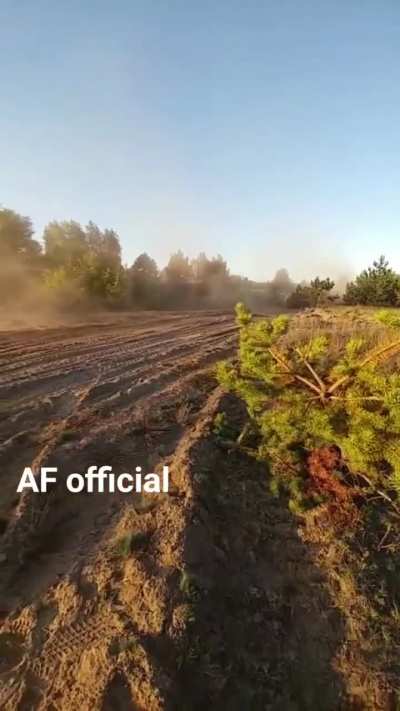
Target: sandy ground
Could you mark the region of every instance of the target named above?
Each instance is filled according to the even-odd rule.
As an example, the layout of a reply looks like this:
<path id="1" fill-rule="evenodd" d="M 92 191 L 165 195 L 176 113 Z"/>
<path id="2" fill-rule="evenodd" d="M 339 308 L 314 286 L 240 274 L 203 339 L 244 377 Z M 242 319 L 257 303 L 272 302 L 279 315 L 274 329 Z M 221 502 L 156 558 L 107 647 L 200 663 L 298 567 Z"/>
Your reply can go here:
<path id="1" fill-rule="evenodd" d="M 211 365 L 234 352 L 238 336 L 231 314 L 220 312 L 98 315 L 85 323 L 38 323 L 27 329 L 25 320 L 0 333 L 0 709 L 10 711 L 195 711 L 227 709 L 234 711 L 346 711 L 350 709 L 392 709 L 388 687 L 360 658 L 361 641 L 354 632 L 353 619 L 338 608 L 336 587 L 327 579 L 335 564 L 331 543 L 308 543 L 283 503 L 270 497 L 267 466 L 234 449 L 228 451 L 213 430 L 216 413 L 223 411 L 239 434 L 246 417 L 243 405 L 217 388 Z M 170 467 L 171 485 L 168 495 L 68 493 L 65 477 L 94 465 L 110 465 L 115 473 L 132 472 L 138 464 L 147 472 Z M 31 465 L 35 471 L 45 465 L 58 467 L 57 483 L 47 494 L 15 493 L 23 468 Z"/>
<path id="2" fill-rule="evenodd" d="M 53 679 L 57 671 L 57 655 L 75 654 L 76 644 L 84 647 L 123 625 L 120 616 L 110 613 L 106 593 L 100 593 L 107 610 L 91 619 L 89 631 L 85 626 L 88 609 L 99 603 L 98 583 L 81 580 L 82 570 L 95 559 L 104 540 L 107 544 L 135 497 L 122 494 L 70 494 L 65 488 L 65 477 L 73 471 L 84 472 L 90 464 L 109 464 L 114 472 L 131 471 L 139 464 L 146 473 L 174 452 L 216 385 L 205 372 L 213 362 L 231 353 L 237 336 L 231 315 L 220 313 L 183 313 L 139 314 L 96 317 L 89 323 L 18 329 L 18 324 L 0 334 L 0 466 L 2 491 L 0 502 L 1 612 L 3 627 L 0 643 L 3 660 L 0 664 L 2 687 L 1 708 L 77 708 L 100 708 L 104 689 L 98 684 L 83 683 L 82 698 L 75 697 L 64 677 L 65 669 L 62 665 L 60 689 Z M 48 495 L 15 492 L 24 467 L 32 465 L 35 471 L 42 465 L 58 466 L 57 482 Z M 144 594 L 134 584 L 129 594 Z"/>

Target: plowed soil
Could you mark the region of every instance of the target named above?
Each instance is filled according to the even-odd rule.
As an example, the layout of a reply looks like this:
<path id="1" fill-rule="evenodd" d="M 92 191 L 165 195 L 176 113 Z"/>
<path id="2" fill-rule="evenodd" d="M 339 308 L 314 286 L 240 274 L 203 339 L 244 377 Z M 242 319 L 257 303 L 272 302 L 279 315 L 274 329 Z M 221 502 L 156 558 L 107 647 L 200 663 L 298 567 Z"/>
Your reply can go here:
<path id="1" fill-rule="evenodd" d="M 223 410 L 240 431 L 246 417 L 241 404 L 217 388 L 210 365 L 234 352 L 237 331 L 230 314 L 206 313 L 137 314 L 78 325 L 7 331 L 0 333 L 0 709 L 24 711 L 160 711 L 164 709 L 311 710 L 389 708 L 367 689 L 368 702 L 349 695 L 338 660 L 345 641 L 345 623 L 329 595 L 323 573 L 283 504 L 272 499 L 268 492 L 266 468 L 236 451 L 226 451 L 212 429 L 216 413 Z M 172 475 L 169 495 L 68 493 L 63 480 L 70 472 L 84 472 L 92 464 L 112 466 L 114 473 L 133 472 L 138 464 L 147 473 L 167 464 Z M 15 493 L 24 467 L 58 466 L 58 481 L 47 494 Z"/>
<path id="2" fill-rule="evenodd" d="M 98 551 L 113 540 L 114 530 L 127 513 L 146 519 L 146 506 L 139 496 L 116 494 L 69 494 L 62 479 L 73 471 L 84 472 L 90 464 L 110 464 L 115 472 L 133 472 L 138 464 L 147 472 L 171 455 L 216 385 L 204 372 L 213 362 L 232 352 L 236 332 L 231 315 L 209 313 L 147 314 L 103 318 L 77 326 L 2 331 L 0 335 L 0 470 L 1 474 L 0 527 L 1 616 L 4 629 L 0 641 L 2 695 L 1 708 L 70 708 L 96 708 L 103 696 L 111 699 L 108 707 L 119 708 L 112 700 L 121 694 L 119 681 L 110 679 L 111 667 L 102 681 L 92 659 L 91 645 L 95 645 L 97 660 L 98 644 L 124 628 L 125 620 L 111 608 L 105 571 L 92 583 L 82 571 L 104 555 Z M 58 466 L 58 482 L 48 495 L 15 492 L 25 465 L 36 469 L 45 464 Z M 147 599 L 142 570 L 131 589 L 127 579 L 117 595 L 127 595 L 143 609 Z M 74 662 L 85 647 L 85 655 L 73 682 L 64 675 L 69 656 Z M 149 625 L 148 633 L 163 623 L 155 594 Z M 93 671 L 96 691 L 83 679 Z M 165 581 L 162 575 L 157 583 L 161 594 Z M 111 575 L 120 575 L 118 565 Z M 75 684 L 84 691 L 74 693 Z M 100 663 L 108 669 L 105 657 Z M 170 539 L 164 545 L 173 546 Z"/>

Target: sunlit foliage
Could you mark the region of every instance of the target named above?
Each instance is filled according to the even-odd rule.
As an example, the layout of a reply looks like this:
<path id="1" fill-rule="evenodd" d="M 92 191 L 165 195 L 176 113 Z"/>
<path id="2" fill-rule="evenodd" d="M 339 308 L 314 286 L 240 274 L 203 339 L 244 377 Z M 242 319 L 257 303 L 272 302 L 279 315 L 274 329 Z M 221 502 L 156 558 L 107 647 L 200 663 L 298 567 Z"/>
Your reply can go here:
<path id="1" fill-rule="evenodd" d="M 391 497 L 396 490 L 400 494 L 400 373 L 384 366 L 400 353 L 400 334 L 394 334 L 390 341 L 371 349 L 360 338 L 349 338 L 339 357 L 331 355 L 329 334 L 320 334 L 300 344 L 282 338 L 291 324 L 285 315 L 272 319 L 255 320 L 243 305 L 239 303 L 236 312 L 240 332 L 238 362 L 225 361 L 218 366 L 217 372 L 220 383 L 244 399 L 250 416 L 257 426 L 260 437 L 257 455 L 269 462 L 274 476 L 274 487 L 288 490 L 294 507 L 304 501 L 308 488 L 306 458 L 315 449 L 331 445 L 338 445 L 349 471 L 360 476 L 375 490 L 383 489 Z"/>

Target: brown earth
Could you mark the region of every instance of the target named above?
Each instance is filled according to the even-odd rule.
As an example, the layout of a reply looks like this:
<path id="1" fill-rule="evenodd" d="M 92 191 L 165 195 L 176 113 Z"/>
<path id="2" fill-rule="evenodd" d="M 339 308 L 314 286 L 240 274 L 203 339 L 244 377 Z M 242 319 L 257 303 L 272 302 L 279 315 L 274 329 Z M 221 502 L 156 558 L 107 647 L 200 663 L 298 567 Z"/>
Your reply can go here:
<path id="1" fill-rule="evenodd" d="M 246 416 L 239 402 L 217 389 L 209 365 L 233 352 L 237 333 L 230 314 L 204 313 L 136 314 L 65 327 L 0 332 L 0 616 L 0 708 L 9 711 L 112 711 L 149 711 L 199 709 L 318 711 L 387 708 L 385 697 L 376 698 L 372 681 L 359 682 L 364 667 L 350 684 L 343 662 L 343 648 L 352 649 L 345 620 L 329 591 L 324 563 L 316 564 L 322 548 L 306 542 L 285 507 L 268 494 L 266 467 L 237 451 L 228 451 L 213 431 L 214 416 L 223 409 L 239 432 Z M 69 494 L 62 480 L 73 471 L 84 472 L 91 464 L 110 464 L 116 474 L 141 465 L 146 472 L 168 463 L 173 481 L 168 495 Z M 47 494 L 15 493 L 24 466 L 46 465 L 58 466 L 58 483 Z"/>
<path id="2" fill-rule="evenodd" d="M 125 627 L 124 615 L 113 610 L 114 591 L 133 599 L 126 602 L 128 609 L 136 597 L 138 607 L 146 607 L 144 571 L 136 576 L 131 590 L 128 578 L 125 585 L 117 585 L 120 563 L 105 571 L 96 571 L 93 583 L 87 570 L 96 560 L 105 565 L 104 551 L 126 516 L 149 518 L 139 496 L 116 494 L 69 494 L 63 482 L 66 475 L 74 471 L 84 472 L 90 464 L 110 464 L 115 472 L 132 471 L 140 464 L 144 472 L 151 471 L 158 461 L 171 454 L 216 385 L 204 372 L 213 362 L 231 353 L 236 336 L 231 314 L 200 313 L 158 314 L 147 313 L 94 319 L 94 323 L 56 327 L 3 331 L 0 335 L 0 469 L 1 473 L 0 530 L 1 613 L 3 622 L 0 650 L 3 654 L 1 708 L 58 708 L 75 707 L 74 683 L 67 680 L 68 662 L 57 664 L 57 659 L 77 658 L 78 650 L 87 649 L 76 672 L 76 702 L 85 708 L 94 708 L 97 702 L 121 693 L 107 662 L 108 643 L 101 662 L 108 675 L 103 687 L 97 668 L 98 642 Z M 47 496 L 26 491 L 20 496 L 15 492 L 24 467 L 32 465 L 35 471 L 42 464 L 58 466 L 58 482 Z M 151 592 L 154 621 L 149 621 L 149 635 L 161 620 L 157 602 L 166 582 L 160 577 L 158 595 Z M 86 680 L 93 668 L 95 687 Z M 95 654 L 88 645 L 95 644 Z"/>

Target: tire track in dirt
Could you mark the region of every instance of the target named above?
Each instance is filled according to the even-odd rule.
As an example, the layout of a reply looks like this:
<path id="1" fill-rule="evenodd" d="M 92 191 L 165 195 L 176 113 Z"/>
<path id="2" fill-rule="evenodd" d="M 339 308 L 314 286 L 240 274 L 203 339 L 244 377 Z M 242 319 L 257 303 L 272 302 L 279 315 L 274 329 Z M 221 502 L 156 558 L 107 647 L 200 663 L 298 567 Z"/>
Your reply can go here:
<path id="1" fill-rule="evenodd" d="M 43 359 L 48 368 L 48 362 L 72 360 L 75 366 L 85 356 L 100 355 L 103 362 L 108 354 L 113 354 L 118 347 L 128 348 L 137 343 L 153 347 L 174 339 L 186 336 L 190 339 L 194 337 L 192 323 L 186 323 L 186 318 L 183 323 L 174 325 L 163 334 L 163 328 L 140 329 L 132 336 L 131 332 L 100 334 L 97 338 L 81 336 L 79 340 L 75 339 L 69 342 L 66 338 L 55 338 L 49 343 L 45 343 L 42 347 L 34 343 L 28 344 L 22 340 L 15 348 L 17 358 L 11 361 L 11 352 L 4 353 L 5 363 L 1 369 L 4 373 L 22 370 L 24 374 L 30 366 L 39 365 Z M 207 318 L 199 323 L 200 333 L 204 335 L 204 328 L 211 329 L 215 326 L 218 333 L 221 329 L 223 321 L 232 324 L 232 318 L 222 316 L 222 320 Z M 22 358 L 17 356 L 21 353 L 25 354 Z M 168 324 L 163 324 L 164 328 Z"/>
<path id="2" fill-rule="evenodd" d="M 81 708 L 85 711 L 112 709 L 120 699 L 122 711 L 169 711 L 186 708 L 244 709 L 323 708 L 332 711 L 348 708 L 342 679 L 330 664 L 343 634 L 340 618 L 333 614 L 322 576 L 301 541 L 286 507 L 267 496 L 264 467 L 241 454 L 221 449 L 212 431 L 215 415 L 223 407 L 232 422 L 242 423 L 242 411 L 218 390 L 206 389 L 193 405 L 193 418 L 185 422 L 179 437 L 175 432 L 170 453 L 166 457 L 174 477 L 170 495 L 159 497 L 152 506 L 139 509 L 131 502 L 97 529 L 98 545 L 74 569 L 40 595 L 40 607 L 31 602 L 6 621 L 0 640 L 8 639 L 10 650 L 3 678 L 9 682 L 0 693 L 2 708 L 14 711 L 24 698 L 35 699 L 32 710 Z M 127 555 L 120 553 L 118 541 L 134 532 L 135 545 Z M 172 405 L 172 393 L 168 391 L 164 404 Z M 151 435 L 160 442 L 160 433 Z M 156 405 L 156 394 L 150 408 Z"/>
<path id="3" fill-rule="evenodd" d="M 84 444 L 64 444 L 59 436 L 73 421 L 74 414 L 61 424 L 54 437 L 39 454 L 32 466 L 34 470 L 41 465 L 57 466 L 59 470 L 58 482 L 47 495 L 23 494 L 14 519 L 3 537 L 3 548 L 8 558 L 8 567 L 3 568 L 3 575 L 9 574 L 9 587 L 14 576 L 15 590 L 30 579 L 36 595 L 41 592 L 41 580 L 48 581 L 50 572 L 42 560 L 48 553 L 52 561 L 52 568 L 59 575 L 75 564 L 83 550 L 86 555 L 96 541 L 98 520 L 104 527 L 126 503 L 126 495 L 79 494 L 72 496 L 65 490 L 62 475 L 74 471 L 84 472 L 91 463 L 100 461 L 112 466 L 114 472 L 133 471 L 134 465 L 140 465 L 145 470 L 174 448 L 185 432 L 186 425 L 194 420 L 214 385 L 204 370 L 189 370 L 185 378 L 181 367 L 150 385 L 140 397 L 136 394 L 134 407 L 125 410 L 113 425 L 106 420 L 82 430 Z M 85 394 L 90 397 L 90 388 Z"/>
<path id="4" fill-rule="evenodd" d="M 147 465 L 148 447 L 142 435 L 136 436 L 134 446 L 128 435 L 121 435 L 121 428 L 129 426 L 149 399 L 159 408 L 158 399 L 163 400 L 165 409 L 171 392 L 175 411 L 177 397 L 184 399 L 187 383 L 180 389 L 179 384 L 187 375 L 194 374 L 234 348 L 234 328 L 226 316 L 191 318 L 190 335 L 186 315 L 179 324 L 174 318 L 172 335 L 162 322 L 159 333 L 152 334 L 150 344 L 147 335 L 134 337 L 129 329 L 116 336 L 118 344 L 122 340 L 125 349 L 123 355 L 119 353 L 116 360 L 120 375 L 113 381 L 113 369 L 109 364 L 110 351 L 102 352 L 104 334 L 100 332 L 100 342 L 97 352 L 97 361 L 91 363 L 91 370 L 86 373 L 86 385 L 82 388 L 83 377 L 73 372 L 69 388 L 58 390 L 61 380 L 49 380 L 43 398 L 51 397 L 50 406 L 31 413 L 29 407 L 32 388 L 40 388 L 42 383 L 34 380 L 22 386 L 22 397 L 14 405 L 14 418 L 10 428 L 32 425 L 37 417 L 36 426 L 18 432 L 4 441 L 0 449 L 1 476 L 5 482 L 8 495 L 3 497 L 3 505 L 1 513 L 4 530 L 0 542 L 3 560 L 3 574 L 8 569 L 13 574 L 26 558 L 31 556 L 36 544 L 30 540 L 34 531 L 34 539 L 39 538 L 43 522 L 48 530 L 57 523 L 57 489 L 63 484 L 62 479 L 48 495 L 37 496 L 28 491 L 16 502 L 15 489 L 24 466 L 32 466 L 35 472 L 41 465 L 57 466 L 60 472 L 82 471 L 94 461 L 99 461 L 100 453 L 129 470 L 133 456 L 139 457 L 137 464 Z M 93 510 L 93 517 L 87 516 L 88 528 L 92 519 L 104 508 L 105 497 L 91 496 L 89 505 Z M 135 371 L 126 375 L 123 370 L 123 357 L 131 361 L 136 357 Z M 0 432 L 7 434 L 10 424 L 3 411 Z M 74 431 L 76 443 L 69 444 L 64 441 L 71 427 Z M 173 360 L 173 365 L 160 371 L 159 363 L 169 359 Z M 74 514 L 66 504 L 63 519 L 74 519 Z M 102 453 L 102 429 L 108 442 Z M 63 528 L 53 540 L 63 540 Z M 93 380 L 93 370 L 97 363 L 98 375 Z M 170 428 L 173 433 L 177 431 L 176 420 Z M 174 394 L 174 386 L 177 382 L 179 395 Z M 129 444 L 120 444 L 125 437 Z M 111 444 L 110 438 L 116 439 L 117 443 Z M 126 457 L 120 455 L 126 447 Z M 79 520 L 73 528 L 79 530 Z M 21 403 L 25 406 L 21 413 Z"/>
<path id="5" fill-rule="evenodd" d="M 143 698 L 153 698 L 149 708 L 162 709 L 158 663 L 154 661 L 152 632 L 137 652 L 140 658 L 135 670 L 116 666 L 114 639 L 136 634 L 143 624 L 132 624 L 124 603 L 114 603 L 114 582 L 87 582 L 91 566 L 99 559 L 117 527 L 125 520 L 126 512 L 143 522 L 154 520 L 154 506 L 165 510 L 166 502 L 148 503 L 138 495 L 127 498 L 124 494 L 68 494 L 62 477 L 73 471 L 85 471 L 90 464 L 110 464 L 114 472 L 133 471 L 136 464 L 149 472 L 171 455 L 193 425 L 216 384 L 206 370 L 212 363 L 233 351 L 236 336 L 231 317 L 210 314 L 162 316 L 145 329 L 136 315 L 133 326 L 91 327 L 89 338 L 83 332 L 68 334 L 68 330 L 10 335 L 3 339 L 0 363 L 0 474 L 3 485 L 0 536 L 0 618 L 4 617 L 0 637 L 0 653 L 4 646 L 8 652 L 4 668 L 0 668 L 0 708 L 60 708 L 60 685 L 73 690 L 74 707 L 81 705 L 83 709 L 108 708 L 117 699 L 133 698 L 126 692 L 134 677 Z M 58 482 L 47 494 L 36 495 L 27 490 L 19 497 L 14 494 L 23 467 L 31 465 L 35 472 L 43 465 L 59 467 Z M 91 663 L 91 655 L 95 655 L 98 682 L 89 693 L 83 680 Z M 150 569 L 142 571 L 157 588 L 165 590 L 166 580 Z M 111 565 L 110 574 L 118 579 L 118 565 Z M 97 648 L 102 648 L 102 661 L 98 667 Z"/>

